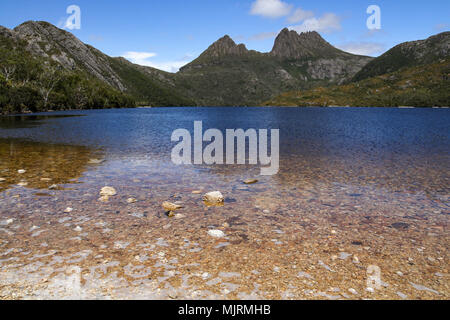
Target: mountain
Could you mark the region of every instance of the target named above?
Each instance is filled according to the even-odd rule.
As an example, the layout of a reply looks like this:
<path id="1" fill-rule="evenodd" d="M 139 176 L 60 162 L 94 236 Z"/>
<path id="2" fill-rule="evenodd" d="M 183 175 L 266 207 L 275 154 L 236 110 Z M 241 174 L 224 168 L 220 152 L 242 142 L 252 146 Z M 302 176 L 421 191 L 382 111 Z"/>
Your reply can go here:
<path id="1" fill-rule="evenodd" d="M 283 97 L 292 96 L 290 101 L 329 103 L 347 101 L 334 98 L 341 87 L 340 98 L 350 98 L 352 91 L 359 92 L 358 97 L 371 102 L 364 92 L 387 92 L 384 87 L 402 88 L 418 101 L 418 93 L 428 92 L 430 100 L 440 104 L 447 99 L 444 93 L 448 79 L 446 60 L 449 48 L 449 32 L 443 33 L 425 40 L 401 44 L 378 58 L 354 55 L 335 48 L 315 32 L 298 33 L 284 28 L 276 38 L 272 51 L 263 53 L 247 49 L 244 44 L 237 44 L 227 35 L 212 44 L 196 59 L 182 68 L 176 74 L 134 64 L 123 58 L 113 58 L 82 42 L 73 35 L 46 22 L 28 21 L 11 30 L 0 26 L 0 112 L 5 113 L 80 108 L 132 107 L 138 105 L 163 106 L 228 106 L 259 105 L 264 101 L 277 101 L 277 96 L 287 92 Z M 297 98 L 305 92 L 320 92 L 330 100 Z M 402 96 L 394 101 L 410 101 Z M 421 77 L 420 72 L 429 75 L 428 79 Z M 373 91 L 371 86 L 378 86 L 377 91 Z M 384 97 L 390 97 L 395 94 L 391 92 Z M 415 82 L 416 77 L 423 82 Z M 406 77 L 414 77 L 411 81 Z M 344 84 L 350 87 L 339 86 Z"/>
<path id="2" fill-rule="evenodd" d="M 334 47 L 323 39 L 317 32 L 306 32 L 299 34 L 295 31 L 284 28 L 277 37 L 273 48 L 270 55 L 284 59 L 299 60 L 309 58 L 335 58 L 339 57 L 346 58 L 354 58 L 355 56 L 340 50 Z"/>
<path id="3" fill-rule="evenodd" d="M 427 64 L 433 63 L 450 56 L 450 32 L 444 32 L 434 36 L 427 38 L 429 39 L 402 43 L 396 46 L 369 63 L 357 73 L 353 79 L 353 81 L 358 81 L 388 73 L 394 72 L 404 68 L 412 67 Z"/>
<path id="4" fill-rule="evenodd" d="M 403 43 L 393 48 L 370 62 L 349 81 L 341 85 L 325 87 L 319 87 L 308 90 L 286 92 L 265 102 L 264 104 L 274 106 L 371 106 L 380 107 L 389 106 L 393 107 L 398 106 L 430 107 L 437 106 L 450 107 L 450 32 L 444 32 L 424 40 Z"/>
<path id="5" fill-rule="evenodd" d="M 340 83 L 350 80 L 361 68 L 373 58 L 350 54 L 335 48 L 328 43 L 316 32 L 299 33 L 284 28 L 276 39 L 272 51 L 268 53 L 262 53 L 248 49 L 242 44 L 237 44 L 227 35 L 214 43 L 196 59 L 182 68 L 176 77 L 177 86 L 199 105 L 211 105 L 215 106 L 230 105 L 256 105 L 282 92 Z"/>
<path id="6" fill-rule="evenodd" d="M 156 69 L 135 65 L 122 58 L 111 58 L 93 47 L 83 43 L 72 34 L 58 28 L 47 22 L 28 21 L 11 30 L 0 26 L 0 75 L 0 103 L 3 112 L 15 112 L 27 110 L 35 111 L 51 109 L 75 108 L 129 107 L 138 104 L 165 106 L 178 105 L 193 105 L 193 101 L 186 99 L 174 88 L 173 75 Z"/>

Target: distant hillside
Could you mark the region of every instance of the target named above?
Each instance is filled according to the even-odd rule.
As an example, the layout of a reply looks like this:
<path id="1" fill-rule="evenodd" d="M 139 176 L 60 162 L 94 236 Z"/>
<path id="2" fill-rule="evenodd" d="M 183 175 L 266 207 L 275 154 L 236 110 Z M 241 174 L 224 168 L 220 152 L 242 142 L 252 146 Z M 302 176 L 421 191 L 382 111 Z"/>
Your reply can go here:
<path id="1" fill-rule="evenodd" d="M 410 42 L 406 42 L 396 46 L 379 57 L 373 60 L 359 71 L 352 80 L 357 81 L 380 75 L 397 71 L 403 68 L 412 67 L 432 63 L 450 56 L 450 32 L 445 32 L 428 38 L 429 39 Z"/>
<path id="2" fill-rule="evenodd" d="M 352 106 L 381 107 L 410 106 L 419 107 L 450 106 L 450 58 L 446 58 L 434 63 L 416 66 L 408 68 L 356 82 L 338 86 L 334 86 L 326 88 L 316 88 L 311 90 L 285 93 L 265 103 L 265 105 L 276 106 Z"/>

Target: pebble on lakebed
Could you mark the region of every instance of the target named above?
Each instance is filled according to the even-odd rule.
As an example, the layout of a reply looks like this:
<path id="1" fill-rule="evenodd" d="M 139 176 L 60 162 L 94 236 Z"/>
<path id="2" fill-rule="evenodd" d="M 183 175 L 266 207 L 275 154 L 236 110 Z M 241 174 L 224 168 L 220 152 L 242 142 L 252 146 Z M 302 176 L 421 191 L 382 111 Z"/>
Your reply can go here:
<path id="1" fill-rule="evenodd" d="M 221 238 L 225 237 L 225 235 L 223 231 L 219 230 L 209 230 L 208 233 L 210 236 L 217 238 Z"/>
<path id="2" fill-rule="evenodd" d="M 116 190 L 112 187 L 110 187 L 106 186 L 101 189 L 100 194 L 102 196 L 115 196 L 117 194 Z"/>
<path id="3" fill-rule="evenodd" d="M 164 210 L 169 211 L 167 212 L 172 212 L 180 209 L 184 207 L 183 206 L 166 201 L 167 202 L 163 202 L 162 206 Z"/>
<path id="4" fill-rule="evenodd" d="M 247 185 L 254 184 L 258 182 L 258 180 L 256 179 L 246 179 L 248 180 L 244 180 L 243 183 Z"/>
<path id="5" fill-rule="evenodd" d="M 110 187 L 106 186 L 101 189 L 100 194 L 101 197 L 99 199 L 100 202 L 107 202 L 109 201 L 109 197 L 114 196 L 117 194 L 116 190 L 112 187 Z"/>
<path id="6" fill-rule="evenodd" d="M 204 195 L 202 200 L 208 203 L 223 203 L 225 199 L 221 192 L 219 191 L 213 191 L 215 192 L 210 192 Z"/>

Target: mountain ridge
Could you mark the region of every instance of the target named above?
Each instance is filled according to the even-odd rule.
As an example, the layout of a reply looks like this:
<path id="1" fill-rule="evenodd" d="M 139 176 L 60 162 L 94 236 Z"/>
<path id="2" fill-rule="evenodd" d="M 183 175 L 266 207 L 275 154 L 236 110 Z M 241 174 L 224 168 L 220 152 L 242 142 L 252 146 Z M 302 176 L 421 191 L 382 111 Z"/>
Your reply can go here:
<path id="1" fill-rule="evenodd" d="M 146 66 L 137 65 L 121 57 L 111 57 L 81 41 L 71 33 L 44 21 L 27 21 L 12 29 L 0 27 L 0 107 L 2 112 L 43 111 L 47 109 L 109 107 L 141 105 L 158 106 L 235 106 L 258 105 L 282 93 L 351 83 L 366 70 L 371 72 L 370 66 L 381 64 L 375 58 L 351 54 L 334 47 L 317 32 L 298 33 L 286 28 L 280 31 L 270 52 L 249 51 L 244 44 L 238 44 L 227 34 L 213 43 L 195 59 L 175 73 L 170 73 Z M 436 35 L 435 47 L 438 53 L 448 52 L 448 44 L 441 49 L 441 36 Z M 400 48 L 407 46 L 420 53 L 420 48 L 427 47 L 428 43 L 419 42 L 415 46 L 400 44 Z M 53 79 L 58 79 L 57 84 L 51 83 L 50 90 L 42 90 Z M 412 64 L 418 64 L 415 59 Z"/>

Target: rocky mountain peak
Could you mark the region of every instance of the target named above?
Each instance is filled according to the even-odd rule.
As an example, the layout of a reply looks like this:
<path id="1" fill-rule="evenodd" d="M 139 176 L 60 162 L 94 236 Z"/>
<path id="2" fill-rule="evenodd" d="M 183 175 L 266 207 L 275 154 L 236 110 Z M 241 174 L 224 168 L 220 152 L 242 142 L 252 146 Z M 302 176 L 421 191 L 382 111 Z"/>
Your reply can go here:
<path id="1" fill-rule="evenodd" d="M 320 57 L 333 57 L 343 53 L 331 45 L 320 36 L 320 34 L 315 31 L 299 33 L 295 31 L 284 28 L 277 37 L 273 48 L 270 54 L 279 58 L 296 59 Z"/>
<path id="2" fill-rule="evenodd" d="M 206 57 L 215 57 L 215 58 L 228 55 L 244 55 L 248 53 L 247 47 L 243 44 L 237 45 L 231 38 L 230 36 L 226 35 L 212 44 L 201 56 Z"/>
<path id="3" fill-rule="evenodd" d="M 20 39 L 26 41 L 26 49 L 34 55 L 49 58 L 67 70 L 83 69 L 101 80 L 124 92 L 125 88 L 118 76 L 112 69 L 108 63 L 108 57 L 97 50 L 85 44 L 71 33 L 61 29 L 47 22 L 41 21 L 27 21 L 13 29 L 13 33 Z"/>

